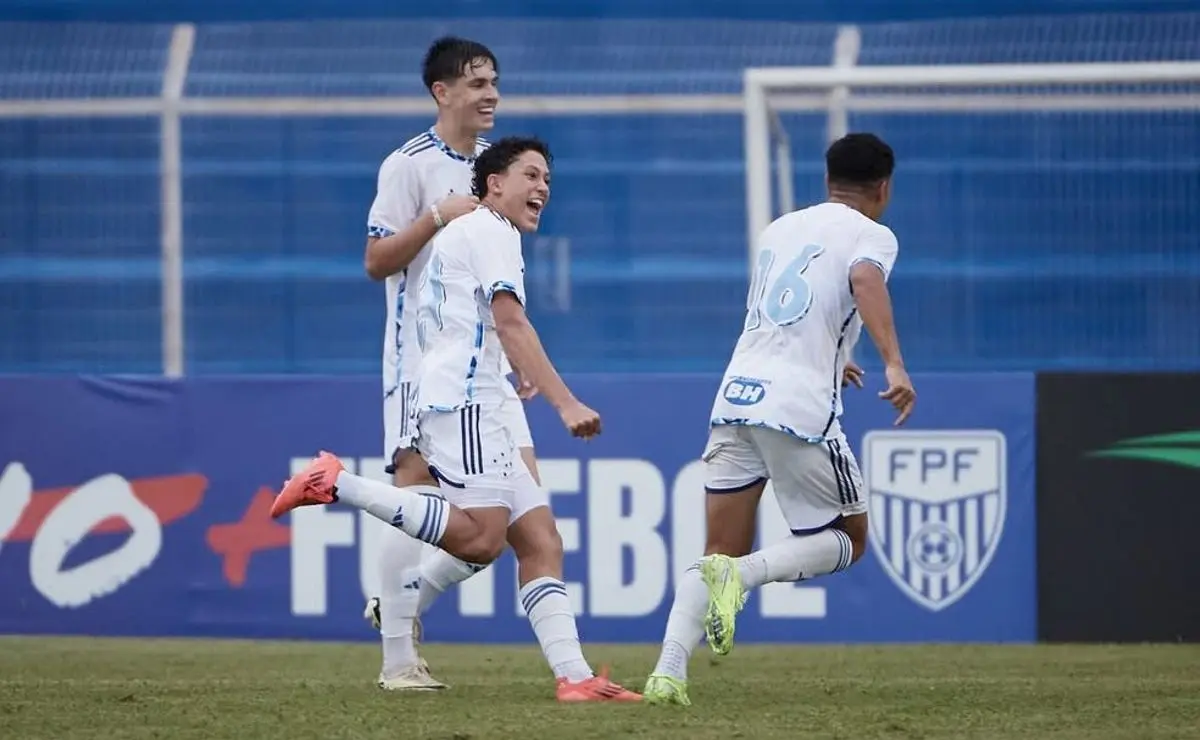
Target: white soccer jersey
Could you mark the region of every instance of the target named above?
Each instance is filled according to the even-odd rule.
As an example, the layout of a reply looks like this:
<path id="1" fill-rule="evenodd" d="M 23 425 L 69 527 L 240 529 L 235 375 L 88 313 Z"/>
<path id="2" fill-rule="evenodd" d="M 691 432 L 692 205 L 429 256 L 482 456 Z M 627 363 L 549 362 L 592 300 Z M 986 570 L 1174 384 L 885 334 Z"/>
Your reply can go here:
<path id="1" fill-rule="evenodd" d="M 418 331 L 423 354 L 418 387 L 419 409 L 450 412 L 470 404 L 502 403 L 513 388 L 506 378 L 509 369 L 496 330 L 490 305 L 497 290 L 511 291 L 521 303 L 525 304 L 524 271 L 520 234 L 510 221 L 484 205 L 452 222 L 433 240 L 429 264 L 424 274 L 419 294 Z"/>
<path id="2" fill-rule="evenodd" d="M 368 215 L 368 236 L 388 237 L 406 228 L 431 206 L 451 194 L 471 195 L 474 160 L 454 151 L 431 128 L 409 141 L 386 158 L 379 169 L 376 195 Z M 385 395 L 389 395 L 403 382 L 414 380 L 419 372 L 420 354 L 415 332 L 415 300 L 406 300 L 407 288 L 418 286 L 430 252 L 428 243 L 404 270 L 387 278 L 385 283 L 387 315 L 383 352 L 383 379 Z M 485 139 L 477 139 L 476 156 L 489 146 Z"/>
<path id="3" fill-rule="evenodd" d="M 843 204 L 828 202 L 785 215 L 771 223 L 760 235 L 757 263 L 748 299 L 745 322 L 712 409 L 712 425 L 739 424 L 773 428 L 805 440 L 820 441 L 840 433 L 842 371 L 862 328 L 848 280 L 851 266 L 864 261 L 877 265 L 887 279 L 897 257 L 898 243 L 891 230 Z"/>

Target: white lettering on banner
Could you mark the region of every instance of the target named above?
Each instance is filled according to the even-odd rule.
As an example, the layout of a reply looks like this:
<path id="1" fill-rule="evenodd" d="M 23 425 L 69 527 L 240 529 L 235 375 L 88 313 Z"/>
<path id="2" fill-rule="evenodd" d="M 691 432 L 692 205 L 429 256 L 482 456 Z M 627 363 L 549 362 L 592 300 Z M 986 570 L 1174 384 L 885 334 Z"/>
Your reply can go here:
<path id="1" fill-rule="evenodd" d="M 383 575 L 380 569 L 379 555 L 382 539 L 394 531 L 389 525 L 365 512 L 359 511 L 357 517 L 359 545 L 359 580 L 364 600 L 380 594 Z M 358 474 L 369 479 L 390 484 L 390 478 L 385 469 L 387 464 L 383 457 L 376 458 L 360 458 L 357 463 Z"/>
<path id="2" fill-rule="evenodd" d="M 704 464 L 697 460 L 684 465 L 671 482 L 671 518 L 664 528 L 667 499 L 663 474 L 657 466 L 644 459 L 592 459 L 584 466 L 579 459 L 539 460 L 541 478 L 552 499 L 586 492 L 587 529 L 586 536 L 587 583 L 565 583 L 574 613 L 596 617 L 635 617 L 649 615 L 671 601 L 679 575 L 703 554 L 705 534 Z M 292 512 L 292 613 L 297 616 L 325 616 L 328 612 L 328 548 L 358 546 L 358 575 L 364 598 L 380 594 L 379 548 L 382 537 L 399 536 L 386 524 L 362 511 L 356 514 L 342 507 L 303 507 Z M 766 585 L 759 593 L 758 609 L 765 618 L 823 618 L 827 612 L 824 587 L 780 582 Z M 496 612 L 496 586 L 494 569 L 490 567 L 457 586 L 457 611 L 464 617 L 493 617 Z M 759 543 L 772 543 L 790 535 L 768 484 L 759 508 Z M 565 553 L 577 553 L 583 548 L 584 534 L 580 519 L 570 517 L 556 518 Z M 348 470 L 386 483 L 382 458 L 342 459 Z M 293 473 L 304 467 L 310 459 L 297 457 L 290 462 Z M 518 599 L 514 599 L 515 614 L 525 615 Z M 631 562 L 631 570 L 625 573 L 625 562 Z M 514 572 L 513 592 L 518 588 Z"/>
<path id="3" fill-rule="evenodd" d="M 666 594 L 668 575 L 667 549 L 662 536 L 657 530 L 665 516 L 665 496 L 663 480 L 658 468 L 646 460 L 620 459 L 616 460 L 591 460 L 588 464 L 588 560 L 589 614 L 593 616 L 642 616 L 654 612 Z M 633 566 L 630 583 L 624 583 L 623 565 L 625 549 L 631 550 Z M 629 491 L 630 508 L 627 515 L 622 515 L 624 491 Z"/>
<path id="4" fill-rule="evenodd" d="M 695 461 L 685 466 L 676 477 L 672 493 L 672 524 L 671 528 L 674 583 L 703 554 L 706 528 L 705 523 L 705 464 L 701 461 Z M 820 619 L 826 616 L 826 590 L 820 586 L 801 585 L 794 583 L 770 583 L 758 590 L 760 614 L 766 618 L 811 618 Z M 759 547 L 777 542 L 791 535 L 790 531 L 779 510 L 771 485 L 768 481 L 759 505 L 758 515 Z"/>
<path id="5" fill-rule="evenodd" d="M 32 479 L 23 465 L 19 462 L 12 462 L 6 466 L 0 478 L 0 549 L 4 548 L 3 543 L 19 521 L 24 510 L 32 500 Z"/>
<path id="6" fill-rule="evenodd" d="M 706 465 L 699 459 L 684 466 L 677 475 L 672 490 L 671 540 L 673 584 L 678 582 L 683 573 L 704 554 L 706 531 L 705 487 L 706 477 Z M 669 593 L 673 596 L 673 587 Z"/>
<path id="7" fill-rule="evenodd" d="M 307 506 L 295 509 L 290 514 L 291 541 L 290 552 L 291 584 L 291 609 L 294 616 L 321 616 L 327 613 L 328 587 L 326 548 L 332 547 L 348 547 L 354 545 L 355 538 L 353 513 L 322 506 Z M 311 458 L 293 458 L 291 462 L 291 474 L 296 474 L 310 462 Z M 355 468 L 354 460 L 342 459 L 347 471 L 353 472 Z"/>
<path id="8" fill-rule="evenodd" d="M 823 619 L 827 614 L 826 589 L 820 586 L 802 586 L 797 583 L 768 583 L 759 590 L 760 614 L 765 618 L 806 618 Z M 792 534 L 779 509 L 771 483 L 767 483 L 760 502 L 758 517 L 760 547 L 780 541 Z"/>
<path id="9" fill-rule="evenodd" d="M 35 588 L 49 601 L 59 607 L 79 607 L 118 589 L 152 564 L 162 549 L 162 527 L 155 513 L 135 496 L 128 481 L 119 475 L 109 474 L 95 478 L 72 491 L 46 516 L 34 537 L 30 553 L 30 578 Z M 61 569 L 70 550 L 81 541 L 101 522 L 114 517 L 123 519 L 131 528 L 131 536 L 117 549 L 68 570 Z"/>

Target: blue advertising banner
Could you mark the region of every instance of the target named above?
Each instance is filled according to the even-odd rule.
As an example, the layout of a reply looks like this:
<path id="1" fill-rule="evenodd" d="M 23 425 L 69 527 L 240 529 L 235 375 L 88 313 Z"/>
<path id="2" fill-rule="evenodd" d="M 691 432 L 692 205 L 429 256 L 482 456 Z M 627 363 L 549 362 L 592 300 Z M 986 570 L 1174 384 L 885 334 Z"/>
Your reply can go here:
<path id="1" fill-rule="evenodd" d="M 343 506 L 304 508 L 277 522 L 268 518 L 269 503 L 282 481 L 320 448 L 335 451 L 355 471 L 384 480 L 379 382 L 369 378 L 223 378 L 186 380 L 97 377 L 0 377 L 0 632 L 21 633 L 375 639 L 361 617 L 364 599 L 379 592 L 377 553 L 382 537 L 401 536 L 375 519 Z M 1034 381 L 1031 374 L 917 376 L 920 407 L 908 426 L 896 430 L 891 409 L 869 388 L 847 393 L 845 427 L 862 465 L 872 521 L 871 551 L 847 573 L 799 584 L 773 584 L 751 596 L 739 624 L 739 640 L 752 641 L 880 642 L 907 641 L 1031 641 L 1035 639 Z M 685 375 L 568 377 L 578 395 L 604 415 L 605 433 L 590 444 L 571 439 L 547 404 L 537 398 L 526 407 L 566 549 L 565 577 L 587 641 L 648 642 L 660 640 L 676 578 L 702 551 L 704 534 L 702 449 L 716 377 Z M 442 597 L 426 620 L 429 641 L 526 642 L 533 636 L 517 602 L 514 562 L 510 555 Z M 760 540 L 771 542 L 788 534 L 769 494 L 760 511 Z"/>

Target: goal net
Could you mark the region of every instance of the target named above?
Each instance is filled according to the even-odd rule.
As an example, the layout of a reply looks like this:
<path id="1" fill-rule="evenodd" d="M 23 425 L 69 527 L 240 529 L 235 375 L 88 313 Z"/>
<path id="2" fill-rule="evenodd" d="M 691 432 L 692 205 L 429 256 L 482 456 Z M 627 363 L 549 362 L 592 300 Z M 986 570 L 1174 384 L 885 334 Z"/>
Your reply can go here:
<path id="1" fill-rule="evenodd" d="M 892 284 L 907 355 L 918 357 L 943 356 L 945 347 L 959 347 L 967 368 L 1177 366 L 1200 361 L 1200 336 L 1183 328 L 1200 312 L 1200 178 L 1200 60 L 1021 63 L 909 64 L 860 63 L 876 29 L 841 28 L 833 66 L 749 68 L 744 76 L 747 236 L 753 261 L 755 236 L 777 215 L 823 199 L 823 147 L 851 130 L 876 132 L 892 145 L 898 157 L 892 204 L 884 219 L 897 233 L 902 250 Z M 1164 42 L 1158 53 L 1181 51 Z"/>

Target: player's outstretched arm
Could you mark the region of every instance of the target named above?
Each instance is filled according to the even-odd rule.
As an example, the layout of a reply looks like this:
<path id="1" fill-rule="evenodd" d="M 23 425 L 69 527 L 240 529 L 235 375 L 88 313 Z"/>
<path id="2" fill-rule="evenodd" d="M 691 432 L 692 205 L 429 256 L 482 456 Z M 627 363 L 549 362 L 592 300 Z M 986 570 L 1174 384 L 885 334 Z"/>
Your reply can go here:
<path id="1" fill-rule="evenodd" d="M 407 268 L 425 244 L 433 238 L 441 227 L 438 223 L 439 216 L 443 225 L 460 216 L 473 211 L 479 202 L 473 197 L 452 195 L 437 204 L 437 217 L 432 209 L 426 210 L 397 233 L 384 237 L 368 237 L 364 261 L 367 274 L 374 280 L 382 280 Z"/>
<path id="2" fill-rule="evenodd" d="M 600 416 L 576 399 L 551 363 L 533 326 L 529 321 L 523 306 L 514 294 L 506 290 L 495 291 L 492 301 L 493 318 L 501 344 L 512 366 L 533 384 L 562 417 L 564 422 L 574 435 L 587 438 L 600 432 Z"/>
<path id="3" fill-rule="evenodd" d="M 862 320 L 884 363 L 888 387 L 881 395 L 901 413 L 895 424 L 902 424 L 911 413 L 915 399 L 915 392 L 905 369 L 895 325 L 891 301 L 882 270 L 878 265 L 870 261 L 862 261 L 851 267 L 850 274 L 850 284 Z"/>

